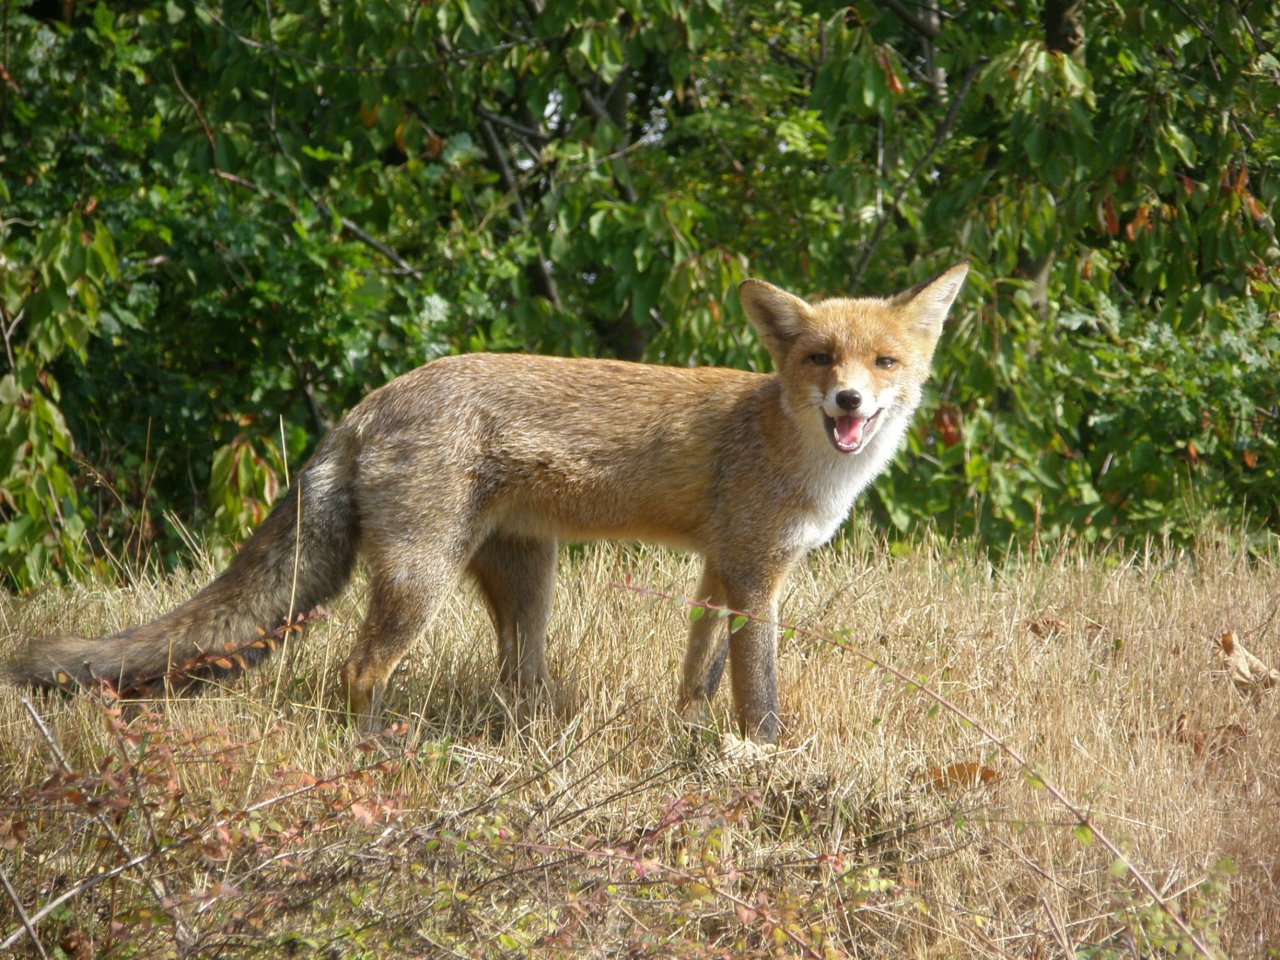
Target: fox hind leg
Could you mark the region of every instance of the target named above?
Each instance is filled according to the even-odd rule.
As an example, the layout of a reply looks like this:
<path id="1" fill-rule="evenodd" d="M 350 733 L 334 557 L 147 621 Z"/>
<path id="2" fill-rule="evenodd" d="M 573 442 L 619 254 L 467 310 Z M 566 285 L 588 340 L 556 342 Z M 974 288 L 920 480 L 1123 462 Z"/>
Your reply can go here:
<path id="1" fill-rule="evenodd" d="M 705 722 L 707 712 L 721 680 L 728 652 L 728 641 L 724 620 L 711 611 L 707 611 L 691 624 L 683 667 L 678 709 L 686 723 L 697 726 Z M 708 564 L 705 568 L 695 598 L 700 602 L 723 607 L 726 603 L 727 595 L 723 584 Z"/>
<path id="2" fill-rule="evenodd" d="M 508 687 L 518 692 L 527 693 L 551 687 L 545 661 L 546 633 L 550 615 L 556 563 L 556 543 L 554 539 L 517 536 L 495 533 L 486 538 L 470 560 L 469 568 L 487 605 L 498 639 L 500 677 Z"/>
<path id="3" fill-rule="evenodd" d="M 369 606 L 355 645 L 342 670 L 342 681 L 349 710 L 365 733 L 377 732 L 382 717 L 384 696 L 387 682 L 406 652 L 426 627 L 446 593 L 456 581 L 462 563 L 443 557 L 416 557 L 412 567 L 402 565 L 395 569 L 372 562 Z"/>

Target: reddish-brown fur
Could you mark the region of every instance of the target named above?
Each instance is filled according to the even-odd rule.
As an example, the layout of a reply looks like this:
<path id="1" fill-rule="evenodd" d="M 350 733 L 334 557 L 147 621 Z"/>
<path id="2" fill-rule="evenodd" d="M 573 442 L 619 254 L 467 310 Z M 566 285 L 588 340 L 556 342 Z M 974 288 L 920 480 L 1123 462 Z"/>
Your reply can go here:
<path id="1" fill-rule="evenodd" d="M 717 637 L 718 618 L 701 618 L 691 629 L 680 689 L 681 710 L 696 721 L 717 688 L 727 652 L 739 722 L 752 737 L 773 742 L 779 733 L 775 664 L 777 595 L 794 561 L 832 535 L 860 491 L 891 457 L 917 404 L 943 320 L 968 268 L 959 264 L 927 283 L 889 299 L 838 299 L 809 304 L 758 280 L 742 284 L 742 302 L 779 368 L 776 374 L 483 353 L 436 360 L 372 392 L 330 433 L 282 501 L 222 574 L 192 599 L 156 621 L 97 640 L 59 637 L 37 642 L 11 672 L 24 681 L 45 684 L 102 677 L 126 684 L 277 625 L 340 590 L 359 552 L 371 577 L 368 613 L 342 673 L 352 711 L 375 721 L 387 680 L 457 578 L 468 572 L 478 584 L 498 633 L 501 677 L 527 691 L 547 682 L 544 653 L 557 541 L 602 537 L 644 539 L 699 552 L 706 561 L 698 598 L 752 614 L 753 619 Z"/>

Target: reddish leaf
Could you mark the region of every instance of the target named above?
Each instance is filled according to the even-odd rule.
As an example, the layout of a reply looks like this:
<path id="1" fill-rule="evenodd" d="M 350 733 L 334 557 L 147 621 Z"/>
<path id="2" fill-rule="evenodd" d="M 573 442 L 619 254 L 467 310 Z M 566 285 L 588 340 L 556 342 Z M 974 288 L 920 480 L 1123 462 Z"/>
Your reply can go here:
<path id="1" fill-rule="evenodd" d="M 878 52 L 878 60 L 885 77 L 887 85 L 891 92 L 895 94 L 900 95 L 904 92 L 904 88 L 893 66 L 892 61 L 887 52 L 882 47 Z"/>
<path id="2" fill-rule="evenodd" d="M 1101 211 L 1101 219 L 1103 228 L 1108 235 L 1115 236 L 1119 231 L 1119 223 L 1114 208 L 1112 199 L 1109 196 L 1103 203 Z"/>

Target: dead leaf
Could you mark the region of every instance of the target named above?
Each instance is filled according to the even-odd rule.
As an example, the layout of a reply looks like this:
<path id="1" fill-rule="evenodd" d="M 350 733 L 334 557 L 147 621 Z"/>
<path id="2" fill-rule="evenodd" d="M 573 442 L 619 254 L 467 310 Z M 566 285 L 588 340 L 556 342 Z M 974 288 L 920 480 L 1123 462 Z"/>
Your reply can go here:
<path id="1" fill-rule="evenodd" d="M 59 947 L 63 955 L 74 960 L 88 960 L 95 956 L 93 937 L 84 930 L 77 928 L 72 928 L 59 940 Z"/>
<path id="2" fill-rule="evenodd" d="M 1176 742 L 1189 745 L 1197 758 L 1215 759 L 1225 755 L 1233 749 L 1237 741 L 1247 738 L 1250 734 L 1248 726 L 1240 723 L 1225 724 L 1205 729 L 1192 729 L 1188 727 L 1186 712 L 1180 714 L 1174 722 L 1172 732 L 1173 738 Z"/>
<path id="3" fill-rule="evenodd" d="M 904 88 L 893 66 L 892 61 L 887 52 L 884 48 L 880 48 L 878 52 L 878 58 L 882 71 L 884 72 L 886 83 L 892 93 L 900 95 L 904 92 Z"/>
<path id="4" fill-rule="evenodd" d="M 1047 638 L 1067 634 L 1069 630 L 1068 624 L 1060 619 L 1047 616 L 1042 616 L 1037 619 L 1027 621 L 1026 626 L 1033 635 L 1042 638 Z"/>
<path id="5" fill-rule="evenodd" d="M 1264 691 L 1275 687 L 1280 681 L 1280 671 L 1270 668 L 1257 657 L 1242 646 L 1239 642 L 1237 634 L 1232 630 L 1222 634 L 1218 641 L 1223 661 L 1234 684 L 1240 692 L 1254 699 L 1259 698 Z"/>
<path id="6" fill-rule="evenodd" d="M 998 772 L 976 761 L 953 763 L 944 768 L 929 768 L 926 772 L 926 778 L 933 789 L 940 790 L 971 787 L 992 782 L 1000 777 Z"/>

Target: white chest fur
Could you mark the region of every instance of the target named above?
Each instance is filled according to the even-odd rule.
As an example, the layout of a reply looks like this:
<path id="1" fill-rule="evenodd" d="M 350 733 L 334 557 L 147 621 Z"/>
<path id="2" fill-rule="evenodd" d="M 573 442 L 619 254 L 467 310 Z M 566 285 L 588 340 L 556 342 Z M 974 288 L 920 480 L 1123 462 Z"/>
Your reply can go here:
<path id="1" fill-rule="evenodd" d="M 905 432 L 908 418 L 901 415 L 883 424 L 864 449 L 854 454 L 839 453 L 824 437 L 822 445 L 809 451 L 803 482 L 809 501 L 808 508 L 798 515 L 790 526 L 790 541 L 797 550 L 809 551 L 827 542 L 848 516 L 856 498 L 886 466 L 899 446 Z"/>

